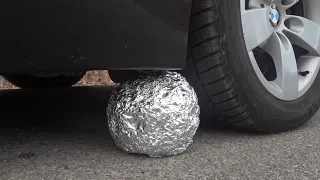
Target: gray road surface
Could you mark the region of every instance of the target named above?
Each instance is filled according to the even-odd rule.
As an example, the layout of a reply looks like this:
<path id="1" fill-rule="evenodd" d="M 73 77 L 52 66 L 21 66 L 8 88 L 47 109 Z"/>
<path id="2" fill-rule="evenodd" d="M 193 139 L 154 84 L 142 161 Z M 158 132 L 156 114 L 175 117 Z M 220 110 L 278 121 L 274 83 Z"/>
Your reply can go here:
<path id="1" fill-rule="evenodd" d="M 0 130 L 0 180 L 21 179 L 35 180 L 42 179 L 69 179 L 82 180 L 99 179 L 103 180 L 110 179 L 222 179 L 286 179 L 320 179 L 320 131 L 319 114 L 307 125 L 297 130 L 275 135 L 256 135 L 224 131 L 215 129 L 200 129 L 196 136 L 194 144 L 184 154 L 174 157 L 154 159 L 144 156 L 126 154 L 116 148 L 108 132 L 104 112 L 110 93 L 110 87 L 90 88 L 84 88 L 62 89 L 54 91 L 0 91 L 0 98 L 1 123 Z"/>

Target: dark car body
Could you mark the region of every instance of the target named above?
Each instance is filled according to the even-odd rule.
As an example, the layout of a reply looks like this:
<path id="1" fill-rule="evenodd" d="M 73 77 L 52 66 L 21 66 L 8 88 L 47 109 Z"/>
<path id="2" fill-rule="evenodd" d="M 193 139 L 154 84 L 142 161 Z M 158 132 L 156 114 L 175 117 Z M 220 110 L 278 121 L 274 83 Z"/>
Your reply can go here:
<path id="1" fill-rule="evenodd" d="M 0 33 L 1 51 L 0 74 L 13 74 L 47 72 L 74 71 L 97 69 L 180 69 L 184 67 L 186 55 L 190 13 L 192 0 L 36 0 L 30 1 L 13 0 L 3 2 L 0 8 L 0 20 L 1 24 Z"/>

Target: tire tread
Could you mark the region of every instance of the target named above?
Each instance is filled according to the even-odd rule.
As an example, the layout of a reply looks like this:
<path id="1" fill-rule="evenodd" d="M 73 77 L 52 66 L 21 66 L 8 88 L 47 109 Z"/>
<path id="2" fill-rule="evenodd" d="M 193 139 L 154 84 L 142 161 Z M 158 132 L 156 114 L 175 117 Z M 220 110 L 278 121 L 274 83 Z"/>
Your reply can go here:
<path id="1" fill-rule="evenodd" d="M 190 57 L 196 71 L 196 76 L 200 81 L 200 85 L 194 88 L 204 90 L 204 92 L 198 94 L 200 100 L 207 98 L 211 104 L 210 109 L 214 109 L 217 115 L 223 119 L 223 123 L 231 125 L 232 127 L 244 129 L 257 132 L 264 132 L 265 130 L 260 128 L 254 123 L 253 119 L 245 105 L 241 104 L 236 84 L 233 76 L 228 67 L 228 59 L 223 50 L 224 46 L 223 39 L 224 35 L 221 30 L 221 14 L 218 13 L 220 0 L 199 0 L 193 2 L 192 16 L 191 19 L 189 39 L 189 49 Z"/>

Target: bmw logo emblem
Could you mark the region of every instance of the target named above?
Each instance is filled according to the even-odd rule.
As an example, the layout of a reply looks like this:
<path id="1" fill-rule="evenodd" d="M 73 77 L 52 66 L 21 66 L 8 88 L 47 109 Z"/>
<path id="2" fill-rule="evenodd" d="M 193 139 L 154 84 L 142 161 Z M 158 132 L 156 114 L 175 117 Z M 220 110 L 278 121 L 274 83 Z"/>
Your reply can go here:
<path id="1" fill-rule="evenodd" d="M 275 5 L 271 5 L 270 8 L 269 16 L 269 20 L 272 26 L 275 27 L 279 24 L 280 18 L 280 14 Z"/>

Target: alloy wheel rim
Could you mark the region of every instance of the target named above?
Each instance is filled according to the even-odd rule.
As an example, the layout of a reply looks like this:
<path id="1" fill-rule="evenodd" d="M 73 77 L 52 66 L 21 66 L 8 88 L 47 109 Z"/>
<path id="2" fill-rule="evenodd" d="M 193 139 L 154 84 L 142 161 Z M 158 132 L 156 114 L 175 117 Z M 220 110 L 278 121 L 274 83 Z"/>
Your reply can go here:
<path id="1" fill-rule="evenodd" d="M 304 95 L 311 87 L 319 71 L 320 65 L 320 15 L 317 11 L 320 6 L 320 1 L 316 0 L 303 0 L 303 8 L 306 13 L 305 17 L 288 13 L 291 8 L 301 4 L 300 0 L 241 0 L 241 17 L 245 43 L 250 60 L 256 74 L 263 86 L 273 95 L 280 100 L 289 101 L 295 100 Z M 273 61 L 276 75 L 274 79 L 268 79 L 259 65 L 254 52 L 257 48 L 261 49 L 271 57 Z M 297 58 L 297 50 L 293 47 L 298 47 L 307 51 Z"/>

